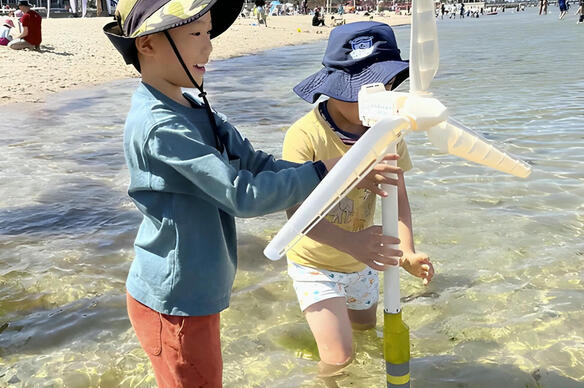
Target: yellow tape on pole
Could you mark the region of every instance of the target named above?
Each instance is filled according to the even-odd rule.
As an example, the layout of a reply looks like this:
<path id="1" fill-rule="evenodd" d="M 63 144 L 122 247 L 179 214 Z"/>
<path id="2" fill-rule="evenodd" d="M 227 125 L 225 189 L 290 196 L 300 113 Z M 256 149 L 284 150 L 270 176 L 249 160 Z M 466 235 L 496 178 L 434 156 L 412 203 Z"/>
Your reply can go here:
<path id="1" fill-rule="evenodd" d="M 410 380 L 410 375 L 408 372 L 406 375 L 400 376 L 392 376 L 388 374 L 387 376 L 387 380 L 388 384 L 397 386 L 405 384 L 409 382 Z"/>

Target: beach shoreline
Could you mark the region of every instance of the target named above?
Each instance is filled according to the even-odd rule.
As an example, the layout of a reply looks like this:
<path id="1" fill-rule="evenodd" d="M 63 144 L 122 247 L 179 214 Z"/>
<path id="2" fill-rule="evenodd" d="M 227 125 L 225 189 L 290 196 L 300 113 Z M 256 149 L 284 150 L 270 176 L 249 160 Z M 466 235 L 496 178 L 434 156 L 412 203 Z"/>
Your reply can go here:
<path id="1" fill-rule="evenodd" d="M 139 77 L 139 73 L 132 67 L 125 64 L 102 31 L 103 26 L 113 18 L 83 18 L 43 19 L 43 41 L 40 52 L 25 50 L 16 51 L 0 45 L 0 105 L 19 103 L 23 102 L 40 103 L 44 102 L 46 96 L 60 91 L 87 87 L 115 80 Z M 268 27 L 258 26 L 256 18 L 239 18 L 230 29 L 220 36 L 213 40 L 214 50 L 210 61 L 252 54 L 266 50 L 289 45 L 298 45 L 327 39 L 332 27 L 311 27 L 311 15 L 295 15 L 293 16 L 275 16 L 268 19 Z M 393 15 L 391 16 L 375 16 L 373 20 L 387 23 L 393 26 L 410 24 L 410 16 Z M 369 17 L 350 14 L 345 16 L 346 23 L 369 19 Z M 12 29 L 13 36 L 18 34 L 18 29 Z M 328 15 L 327 24 L 332 22 Z"/>

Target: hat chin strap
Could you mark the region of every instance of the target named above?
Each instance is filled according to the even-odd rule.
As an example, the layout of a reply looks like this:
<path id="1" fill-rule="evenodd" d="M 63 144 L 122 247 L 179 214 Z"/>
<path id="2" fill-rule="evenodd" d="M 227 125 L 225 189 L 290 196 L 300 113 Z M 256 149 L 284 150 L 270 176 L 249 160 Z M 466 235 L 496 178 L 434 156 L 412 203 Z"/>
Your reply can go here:
<path id="1" fill-rule="evenodd" d="M 169 33 L 166 29 L 164 33 L 172 48 L 176 56 L 188 77 L 193 84 L 199 91 L 198 97 L 202 97 L 206 111 L 212 128 L 215 136 L 216 142 L 216 147 L 221 154 L 224 150 L 224 146 L 219 135 L 219 131 L 216 122 L 215 117 L 212 111 L 209 103 L 206 97 L 206 93 L 203 88 L 203 84 L 199 85 L 194 78 L 191 73 L 189 69 L 182 58 L 179 51 Z"/>

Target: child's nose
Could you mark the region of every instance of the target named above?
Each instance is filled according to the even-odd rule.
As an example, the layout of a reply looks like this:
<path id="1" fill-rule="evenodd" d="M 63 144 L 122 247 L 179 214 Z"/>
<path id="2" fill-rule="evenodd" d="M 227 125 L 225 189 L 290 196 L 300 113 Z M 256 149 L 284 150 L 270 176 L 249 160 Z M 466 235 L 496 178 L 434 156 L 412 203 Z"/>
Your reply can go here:
<path id="1" fill-rule="evenodd" d="M 207 40 L 205 42 L 204 49 L 208 56 L 212 51 L 213 49 L 212 42 L 210 36 L 207 36 Z"/>

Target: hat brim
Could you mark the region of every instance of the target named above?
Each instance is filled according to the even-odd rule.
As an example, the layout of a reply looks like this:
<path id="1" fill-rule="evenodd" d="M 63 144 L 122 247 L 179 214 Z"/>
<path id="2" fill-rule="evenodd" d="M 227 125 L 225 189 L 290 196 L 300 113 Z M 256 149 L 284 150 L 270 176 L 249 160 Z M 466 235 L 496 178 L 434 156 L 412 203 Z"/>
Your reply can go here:
<path id="1" fill-rule="evenodd" d="M 215 38 L 227 30 L 235 21 L 239 15 L 243 6 L 244 0 L 215 0 L 206 12 L 211 12 L 212 24 L 211 39 Z M 135 45 L 135 38 L 126 37 L 123 32 L 118 22 L 112 22 L 107 24 L 103 27 L 103 31 L 115 47 L 121 54 L 127 64 L 132 64 L 140 73 L 140 66 Z M 165 28 L 155 30 L 145 34 L 154 33 L 178 27 L 187 24 L 196 20 L 206 13 L 200 14 L 195 18 L 190 18 L 179 24 L 174 24 Z"/>
<path id="2" fill-rule="evenodd" d="M 322 94 L 345 102 L 357 102 L 360 88 L 364 85 L 375 83 L 388 83 L 392 78 L 397 77 L 393 84 L 393 89 L 409 77 L 409 61 L 386 61 L 374 63 L 364 69 L 360 72 L 355 74 L 350 74 L 342 70 L 326 68 L 326 67 L 306 78 L 293 88 L 294 92 L 301 98 L 310 103 L 314 103 Z"/>

